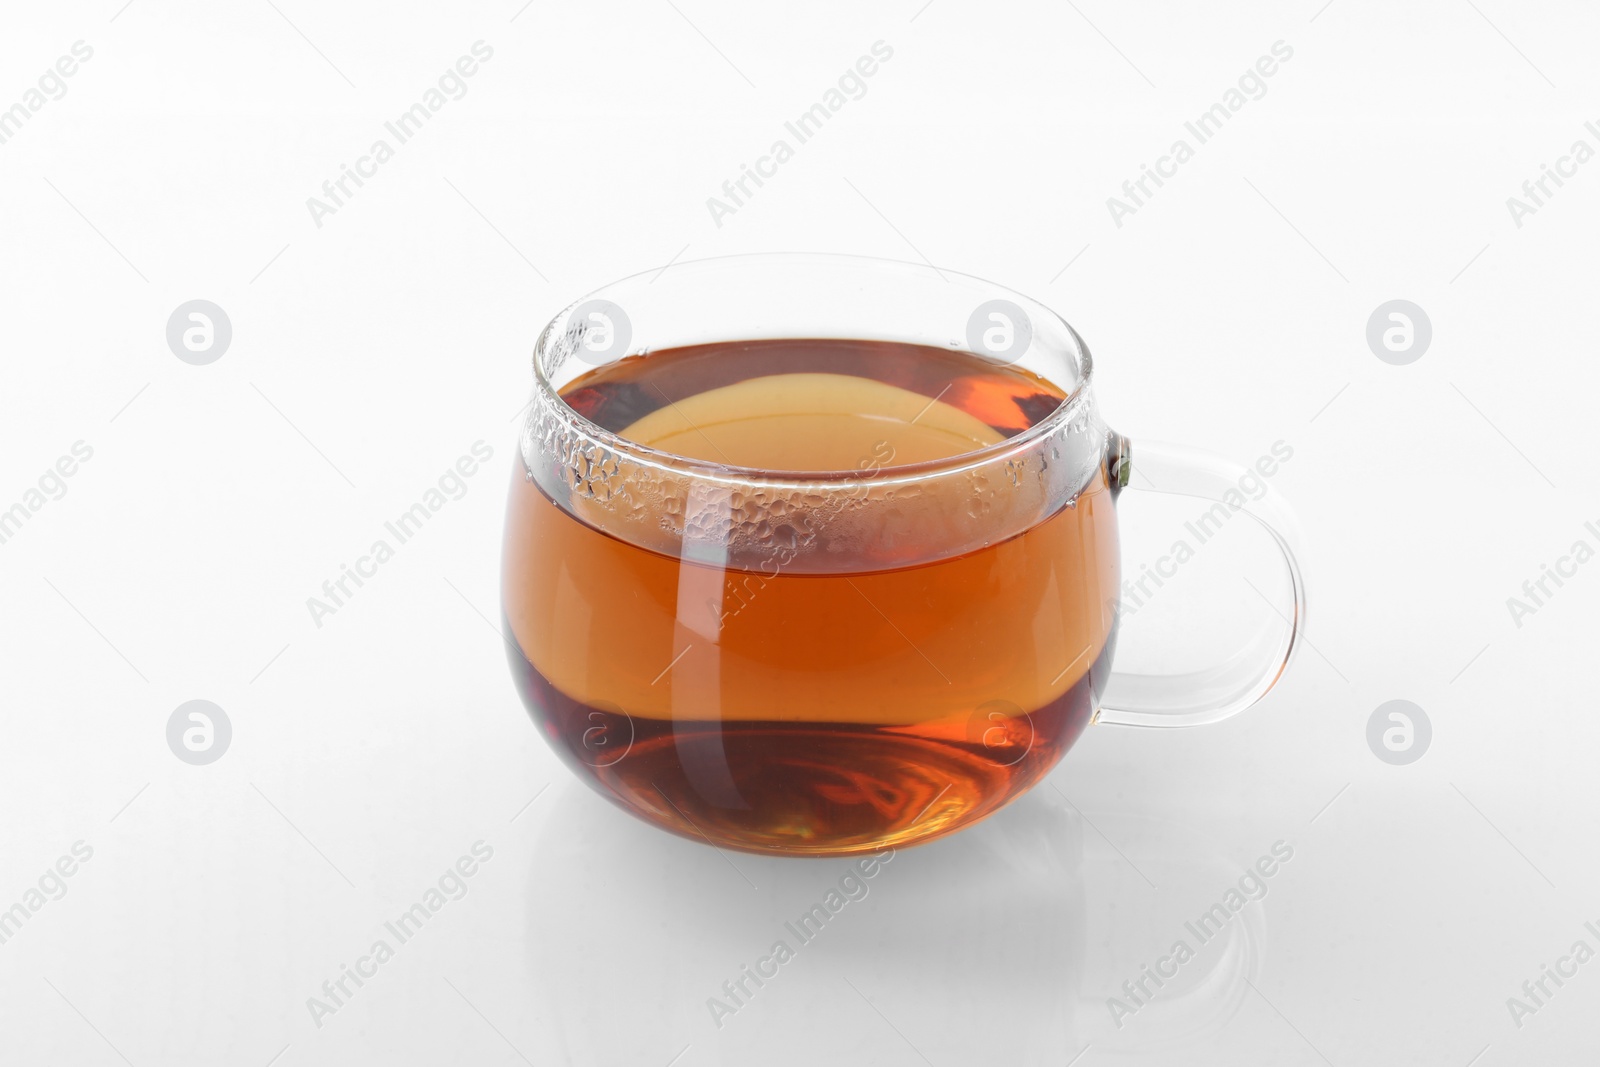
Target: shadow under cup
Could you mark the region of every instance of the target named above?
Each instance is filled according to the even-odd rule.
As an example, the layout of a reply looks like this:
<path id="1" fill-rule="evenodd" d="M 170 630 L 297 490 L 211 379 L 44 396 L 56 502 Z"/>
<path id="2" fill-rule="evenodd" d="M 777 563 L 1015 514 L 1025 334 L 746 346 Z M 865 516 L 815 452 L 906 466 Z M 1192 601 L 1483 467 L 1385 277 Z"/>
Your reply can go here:
<path id="1" fill-rule="evenodd" d="M 1115 498 L 1122 442 L 1101 423 L 1089 390 L 1090 356 L 1067 325 L 1041 305 L 977 279 L 854 257 L 785 256 L 704 261 L 617 283 L 566 310 L 543 332 L 535 355 L 536 387 L 511 483 L 503 561 L 503 602 L 510 662 L 524 702 L 553 747 L 577 774 L 626 810 L 667 830 L 724 847 L 775 854 L 839 855 L 929 840 L 976 822 L 1044 777 L 1093 718 L 1110 668 L 1119 582 Z"/>

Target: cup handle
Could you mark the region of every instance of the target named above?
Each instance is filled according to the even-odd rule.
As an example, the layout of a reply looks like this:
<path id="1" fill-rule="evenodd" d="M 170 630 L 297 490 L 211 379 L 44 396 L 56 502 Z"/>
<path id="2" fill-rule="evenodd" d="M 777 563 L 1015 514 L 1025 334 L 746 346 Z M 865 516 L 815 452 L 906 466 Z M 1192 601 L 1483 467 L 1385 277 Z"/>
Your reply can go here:
<path id="1" fill-rule="evenodd" d="M 1255 500 L 1240 491 L 1241 479 L 1255 474 L 1237 463 L 1196 450 L 1162 443 L 1139 443 L 1136 463 L 1128 439 L 1112 432 L 1108 437 L 1108 465 L 1114 494 L 1124 490 L 1194 497 L 1248 515 L 1270 534 L 1288 574 L 1286 594 L 1262 604 L 1262 615 L 1270 622 L 1269 606 L 1281 624 L 1242 635 L 1236 650 L 1227 660 L 1202 670 L 1175 675 L 1113 670 L 1107 682 L 1096 721 L 1130 726 L 1181 727 L 1218 722 L 1256 703 L 1279 681 L 1301 642 L 1306 623 L 1306 593 L 1295 550 L 1295 522 L 1292 514 L 1271 489 Z"/>

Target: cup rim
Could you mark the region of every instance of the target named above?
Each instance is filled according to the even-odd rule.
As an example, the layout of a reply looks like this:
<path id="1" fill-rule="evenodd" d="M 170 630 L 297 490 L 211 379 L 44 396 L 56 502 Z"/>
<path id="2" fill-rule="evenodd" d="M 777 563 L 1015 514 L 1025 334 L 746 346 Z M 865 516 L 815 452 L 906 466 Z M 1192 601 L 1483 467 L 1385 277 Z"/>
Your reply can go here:
<path id="1" fill-rule="evenodd" d="M 1091 402 L 1094 357 L 1080 335 L 1059 313 L 1042 301 L 978 276 L 922 263 L 846 253 L 792 252 L 751 252 L 680 261 L 617 278 L 567 303 L 545 326 L 535 344 L 532 359 L 537 397 L 572 430 L 635 462 L 663 473 L 726 485 L 788 488 L 845 488 L 866 483 L 877 485 L 911 484 L 933 477 L 979 469 L 1018 456 L 1081 416 Z M 759 264 L 779 263 L 860 264 L 958 277 L 1023 300 L 1043 310 L 1071 341 L 1079 378 L 1050 415 L 1010 438 L 948 457 L 908 464 L 894 464 L 868 471 L 776 471 L 694 458 L 647 446 L 594 423 L 569 406 L 545 373 L 544 359 L 553 340 L 562 336 L 553 328 L 580 305 L 622 285 L 675 268 L 714 265 L 732 266 L 741 262 Z M 536 402 L 526 424 L 530 427 L 539 407 Z"/>

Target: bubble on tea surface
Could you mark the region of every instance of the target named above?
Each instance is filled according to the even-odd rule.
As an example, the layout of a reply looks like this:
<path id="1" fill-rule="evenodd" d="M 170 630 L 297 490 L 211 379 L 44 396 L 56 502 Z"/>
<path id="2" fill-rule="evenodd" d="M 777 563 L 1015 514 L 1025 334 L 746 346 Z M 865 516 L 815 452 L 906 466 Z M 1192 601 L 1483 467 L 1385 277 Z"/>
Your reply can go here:
<path id="1" fill-rule="evenodd" d="M 1431 345 L 1432 331 L 1431 321 L 1424 309 L 1410 301 L 1397 299 L 1385 302 L 1373 311 L 1367 323 L 1366 334 L 1368 346 L 1379 359 L 1392 365 L 1406 365 L 1419 360 Z"/>
<path id="2" fill-rule="evenodd" d="M 1366 734 L 1369 747 L 1380 760 L 1392 765 L 1406 765 L 1421 759 L 1430 746 L 1432 737 L 1431 721 L 1423 709 L 1411 701 L 1396 699 L 1381 704 L 1369 717 Z"/>
<path id="3" fill-rule="evenodd" d="M 232 734 L 231 723 L 225 711 L 212 701 L 197 699 L 184 702 L 173 711 L 167 722 L 166 735 L 170 749 L 183 762 L 198 766 L 209 764 L 221 758 L 230 746 Z"/>
<path id="4" fill-rule="evenodd" d="M 603 365 L 627 353 L 632 337 L 631 320 L 621 307 L 609 300 L 597 299 L 584 302 L 576 307 L 568 318 L 567 333 L 572 342 L 573 351 L 579 360 L 594 366 Z"/>
<path id="5" fill-rule="evenodd" d="M 1031 320 L 1024 310 L 1013 302 L 1003 299 L 992 299 L 977 306 L 969 317 L 966 330 L 967 345 L 970 351 L 1001 363 L 1010 364 L 1021 358 L 1031 344 L 1033 333 Z"/>
<path id="6" fill-rule="evenodd" d="M 197 366 L 210 364 L 221 358 L 230 346 L 232 334 L 231 320 L 223 309 L 212 301 L 197 299 L 182 303 L 172 312 L 166 326 L 166 337 L 170 349 L 181 361 Z"/>

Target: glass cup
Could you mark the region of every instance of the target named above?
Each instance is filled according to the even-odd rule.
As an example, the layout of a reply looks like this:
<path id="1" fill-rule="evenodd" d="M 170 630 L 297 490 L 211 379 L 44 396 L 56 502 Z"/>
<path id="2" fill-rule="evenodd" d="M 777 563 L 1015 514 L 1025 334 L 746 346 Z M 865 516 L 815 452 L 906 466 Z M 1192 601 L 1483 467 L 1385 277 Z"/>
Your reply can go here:
<path id="1" fill-rule="evenodd" d="M 1180 727 L 1221 720 L 1257 702 L 1285 672 L 1305 623 L 1305 598 L 1288 516 L 1274 494 L 1249 492 L 1253 470 L 1171 446 L 1131 442 L 1106 427 L 1094 398 L 1090 352 L 1071 326 L 1038 302 L 987 281 L 925 266 L 850 256 L 777 254 L 688 262 L 614 282 L 566 308 L 542 332 L 534 353 L 535 386 L 511 486 L 503 558 L 503 604 L 509 659 L 525 705 L 553 748 L 580 777 L 625 810 L 664 829 L 717 846 L 771 854 L 840 855 L 920 843 L 973 824 L 1017 797 L 1049 772 L 1090 723 Z M 1249 612 L 1208 605 L 1186 627 L 1207 637 L 1201 663 L 1150 646 L 1136 651 L 1142 670 L 1113 670 L 1123 592 L 1117 515 L 1126 489 L 1201 499 L 1201 528 L 1245 514 L 1259 524 L 1269 580 Z M 755 393 L 780 419 L 808 404 L 806 389 L 861 385 L 886 436 L 820 470 L 763 469 L 630 438 L 614 408 L 681 423 L 682 438 L 716 447 L 697 389 L 756 379 L 759 374 L 828 371 Z M 930 458 L 889 444 L 919 420 L 986 433 L 972 449 Z M 670 356 L 700 384 L 676 390 L 642 374 Z"/>

